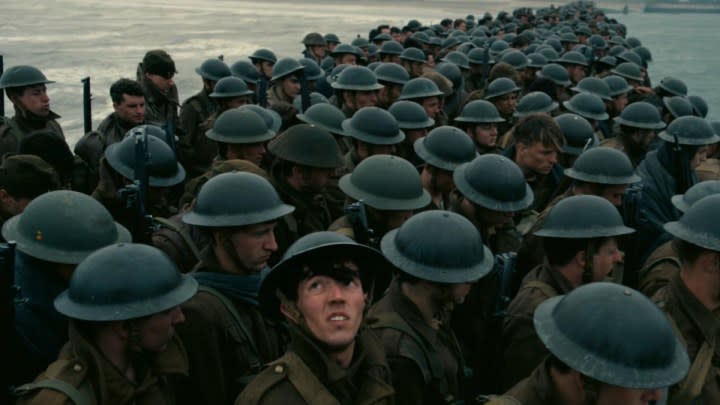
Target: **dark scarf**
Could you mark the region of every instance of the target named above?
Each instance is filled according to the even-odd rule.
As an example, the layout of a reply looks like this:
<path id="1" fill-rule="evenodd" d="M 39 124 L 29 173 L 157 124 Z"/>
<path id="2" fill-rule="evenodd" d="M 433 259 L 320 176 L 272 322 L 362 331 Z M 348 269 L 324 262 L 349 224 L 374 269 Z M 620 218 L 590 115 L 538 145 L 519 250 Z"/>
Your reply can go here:
<path id="1" fill-rule="evenodd" d="M 258 290 L 263 276 L 270 270 L 267 268 L 258 274 L 248 275 L 242 275 L 213 272 L 200 272 L 192 273 L 192 276 L 197 280 L 200 285 L 210 287 L 217 290 L 233 299 L 238 300 L 251 305 L 255 307 L 259 307 L 258 298 Z"/>

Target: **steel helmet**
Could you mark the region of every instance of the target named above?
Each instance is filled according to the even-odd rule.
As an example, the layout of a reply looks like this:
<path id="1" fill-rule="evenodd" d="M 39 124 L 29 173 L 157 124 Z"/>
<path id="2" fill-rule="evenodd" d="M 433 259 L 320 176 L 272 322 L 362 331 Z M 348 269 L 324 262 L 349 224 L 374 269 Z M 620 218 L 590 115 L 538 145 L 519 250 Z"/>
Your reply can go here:
<path id="1" fill-rule="evenodd" d="M 478 156 L 472 161 L 458 166 L 453 173 L 453 179 L 457 188 L 463 196 L 475 204 L 490 210 L 505 212 L 516 212 L 527 208 L 533 203 L 534 195 L 521 170 L 514 162 L 504 156 L 492 154 Z M 490 177 L 488 173 L 494 173 Z"/>
<path id="2" fill-rule="evenodd" d="M 70 318 L 88 321 L 103 322 L 128 320 L 156 314 L 180 305 L 194 296 L 198 287 L 197 281 L 189 275 L 181 274 L 172 260 L 162 251 L 154 247 L 142 244 L 121 243 L 105 247 L 92 253 L 77 266 L 71 277 L 69 288 L 59 295 L 54 302 L 57 311 Z"/>
<path id="3" fill-rule="evenodd" d="M 639 182 L 642 179 L 634 173 L 634 169 L 630 160 L 626 154 L 613 148 L 603 147 L 596 147 L 581 153 L 574 163 L 572 168 L 565 169 L 565 175 L 572 179 L 588 183 L 615 185 L 630 184 Z"/>
<path id="4" fill-rule="evenodd" d="M 555 238 L 581 239 L 609 237 L 619 236 L 635 232 L 635 230 L 625 226 L 618 210 L 609 201 L 604 198 L 592 195 L 578 195 L 565 198 L 552 207 L 541 228 L 533 233 L 537 236 Z"/>
<path id="5" fill-rule="evenodd" d="M 472 161 L 477 155 L 474 143 L 466 133 L 456 127 L 448 126 L 441 126 L 434 129 L 427 135 L 414 141 L 414 149 L 417 155 L 427 164 L 440 169 L 448 171 L 453 171 L 460 165 Z"/>

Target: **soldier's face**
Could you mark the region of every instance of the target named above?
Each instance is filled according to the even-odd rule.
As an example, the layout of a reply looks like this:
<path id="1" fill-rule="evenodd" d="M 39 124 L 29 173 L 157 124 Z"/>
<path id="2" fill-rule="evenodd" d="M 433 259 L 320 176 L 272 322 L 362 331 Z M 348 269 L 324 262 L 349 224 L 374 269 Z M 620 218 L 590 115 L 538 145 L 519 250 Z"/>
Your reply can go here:
<path id="1" fill-rule="evenodd" d="M 373 107 L 377 105 L 378 101 L 378 91 L 355 91 L 354 94 L 354 102 L 355 106 L 354 106 L 356 110 L 366 107 Z"/>
<path id="2" fill-rule="evenodd" d="M 429 97 L 422 100 L 422 105 L 428 117 L 435 119 L 440 112 L 441 106 L 440 99 L 437 97 Z"/>
<path id="3" fill-rule="evenodd" d="M 655 389 L 634 389 L 624 388 L 607 384 L 603 384 L 599 390 L 597 402 L 594 403 L 597 405 L 609 405 L 613 404 L 636 405 L 644 405 L 648 404 L 652 401 L 659 401 L 663 396 L 663 390 L 659 388 Z"/>
<path id="4" fill-rule="evenodd" d="M 259 142 L 261 143 L 241 144 L 229 144 L 226 155 L 226 159 L 242 159 L 247 160 L 259 166 L 266 153 L 265 143 Z"/>
<path id="5" fill-rule="evenodd" d="M 342 54 L 339 59 L 340 63 L 339 64 L 357 65 L 357 59 L 356 55 L 352 54 Z"/>
<path id="6" fill-rule="evenodd" d="M 622 201 L 627 189 L 627 185 L 608 185 L 604 187 L 602 192 L 600 196 L 604 198 L 610 202 L 617 207 L 621 207 Z"/>
<path id="7" fill-rule="evenodd" d="M 410 66 L 409 72 L 411 77 L 421 77 L 424 72 L 424 70 L 425 64 L 420 62 L 410 62 L 409 66 Z"/>
<path id="8" fill-rule="evenodd" d="M 697 151 L 693 157 L 690 163 L 690 167 L 695 170 L 699 165 L 707 160 L 707 158 L 709 149 L 710 148 L 706 145 L 699 147 Z"/>
<path id="9" fill-rule="evenodd" d="M 296 75 L 291 75 L 282 80 L 282 87 L 283 91 L 288 97 L 293 98 L 299 94 L 301 89 L 300 81 Z"/>
<path id="10" fill-rule="evenodd" d="M 515 110 L 517 102 L 518 93 L 511 93 L 496 98 L 493 101 L 498 111 L 501 115 L 506 116 L 511 115 Z"/>
<path id="11" fill-rule="evenodd" d="M 276 222 L 268 222 L 270 223 L 256 224 L 237 228 L 230 236 L 230 242 L 237 258 L 245 269 L 258 272 L 265 268 L 272 253 L 278 249 L 274 233 Z"/>
<path id="12" fill-rule="evenodd" d="M 622 253 L 619 249 L 616 240 L 611 238 L 598 247 L 597 251 L 592 259 L 592 265 L 593 281 L 601 281 L 606 279 L 612 271 L 614 266 L 622 260 Z"/>
<path id="13" fill-rule="evenodd" d="M 259 64 L 259 68 L 258 70 L 260 74 L 267 78 L 271 78 L 272 76 L 272 69 L 274 65 L 273 63 L 266 61 L 261 61 Z"/>
<path id="14" fill-rule="evenodd" d="M 19 102 L 24 109 L 37 116 L 44 117 L 48 115 L 50 111 L 50 99 L 47 93 L 46 86 L 42 84 L 27 87 L 18 99 Z"/>
<path id="15" fill-rule="evenodd" d="M 494 148 L 496 145 L 498 134 L 497 124 L 491 123 L 480 123 L 475 126 L 473 130 L 470 130 L 470 134 L 474 141 L 479 145 L 483 147 L 490 148 Z"/>
<path id="16" fill-rule="evenodd" d="M 320 45 L 314 45 L 316 46 L 311 46 L 309 47 L 310 51 L 310 53 L 317 58 L 320 59 L 324 58 L 326 51 L 326 46 Z"/>
<path id="17" fill-rule="evenodd" d="M 382 100 L 385 105 L 390 105 L 396 101 L 399 97 L 402 89 L 402 85 L 389 84 L 385 84 L 385 87 L 378 92 L 378 100 Z"/>
<path id="18" fill-rule="evenodd" d="M 168 75 L 169 77 L 157 74 L 145 73 L 146 78 L 148 78 L 161 92 L 166 93 L 171 89 L 174 84 L 173 75 Z"/>
<path id="19" fill-rule="evenodd" d="M 337 280 L 327 276 L 318 275 L 302 281 L 298 287 L 298 295 L 297 306 L 304 319 L 309 330 L 316 339 L 335 349 L 345 349 L 353 343 L 362 322 L 364 309 L 366 304 L 366 295 L 363 290 L 359 275 L 346 282 Z"/>
<path id="20" fill-rule="evenodd" d="M 585 78 L 585 69 L 583 66 L 579 65 L 571 65 L 567 67 L 568 74 L 570 78 L 571 81 L 576 84 L 584 78 Z"/>
<path id="21" fill-rule="evenodd" d="M 179 306 L 178 306 L 142 319 L 138 321 L 138 326 L 140 338 L 140 343 L 143 349 L 154 352 L 161 351 L 165 349 L 175 333 L 175 326 L 185 321 L 184 315 Z"/>
<path id="22" fill-rule="evenodd" d="M 628 104 L 628 97 L 627 93 L 623 93 L 613 98 L 613 103 L 614 109 L 617 114 L 620 114 Z"/>
<path id="23" fill-rule="evenodd" d="M 136 125 L 140 125 L 144 122 L 145 110 L 145 100 L 143 96 L 135 96 L 126 94 L 122 94 L 123 100 L 119 103 L 113 103 L 114 110 L 120 120 Z"/>
<path id="24" fill-rule="evenodd" d="M 549 145 L 545 145 L 541 142 L 535 142 L 529 145 L 525 145 L 520 143 L 516 143 L 516 162 L 524 172 L 531 172 L 538 175 L 547 175 L 552 169 L 557 162 L 559 151 L 553 146 Z"/>

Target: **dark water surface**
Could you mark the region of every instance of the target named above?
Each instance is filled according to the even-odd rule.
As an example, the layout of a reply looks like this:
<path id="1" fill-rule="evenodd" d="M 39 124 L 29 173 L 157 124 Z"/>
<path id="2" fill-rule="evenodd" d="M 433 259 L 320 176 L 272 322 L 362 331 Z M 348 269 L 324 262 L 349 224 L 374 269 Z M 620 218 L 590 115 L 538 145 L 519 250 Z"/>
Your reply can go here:
<path id="1" fill-rule="evenodd" d="M 18 64 L 31 64 L 40 68 L 55 83 L 49 86 L 53 109 L 63 117 L 60 121 L 71 145 L 82 135 L 81 77 L 91 76 L 93 88 L 93 127 L 112 109 L 108 90 L 111 83 L 121 77 L 134 78 L 137 64 L 147 50 L 157 48 L 166 49 L 175 60 L 179 72 L 176 79 L 182 101 L 199 90 L 200 80 L 193 70 L 205 59 L 223 54 L 230 64 L 261 47 L 271 48 L 280 57 L 299 57 L 301 39 L 308 31 L 333 32 L 348 42 L 358 34 L 365 36 L 370 28 L 380 23 L 400 25 L 413 17 L 426 24 L 438 23 L 442 17 L 463 17 L 470 12 L 477 15 L 522 6 L 522 2 L 484 2 L 480 8 L 477 2 L 470 3 L 437 1 L 396 1 L 390 6 L 386 2 L 288 1 L 166 0 L 157 1 L 31 0 L 4 0 L 0 19 L 0 53 L 4 54 L 6 67 Z M 653 53 L 654 61 L 649 68 L 655 83 L 667 74 L 684 79 L 691 93 L 704 97 L 710 106 L 710 119 L 720 119 L 720 98 L 715 71 L 720 65 L 720 32 L 715 15 L 682 15 L 631 13 L 617 17 L 629 27 L 630 35 L 638 37 Z M 6 114 L 10 105 L 6 99 Z"/>

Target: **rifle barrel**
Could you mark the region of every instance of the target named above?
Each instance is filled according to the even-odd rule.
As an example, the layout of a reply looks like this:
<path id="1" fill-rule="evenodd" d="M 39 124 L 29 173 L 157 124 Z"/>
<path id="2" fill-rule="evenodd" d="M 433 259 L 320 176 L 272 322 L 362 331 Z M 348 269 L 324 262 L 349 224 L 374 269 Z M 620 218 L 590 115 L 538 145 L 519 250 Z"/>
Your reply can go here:
<path id="1" fill-rule="evenodd" d="M 88 133 L 92 131 L 91 101 L 91 96 L 90 77 L 86 77 L 81 80 L 83 84 L 83 115 L 84 129 L 84 133 Z"/>

